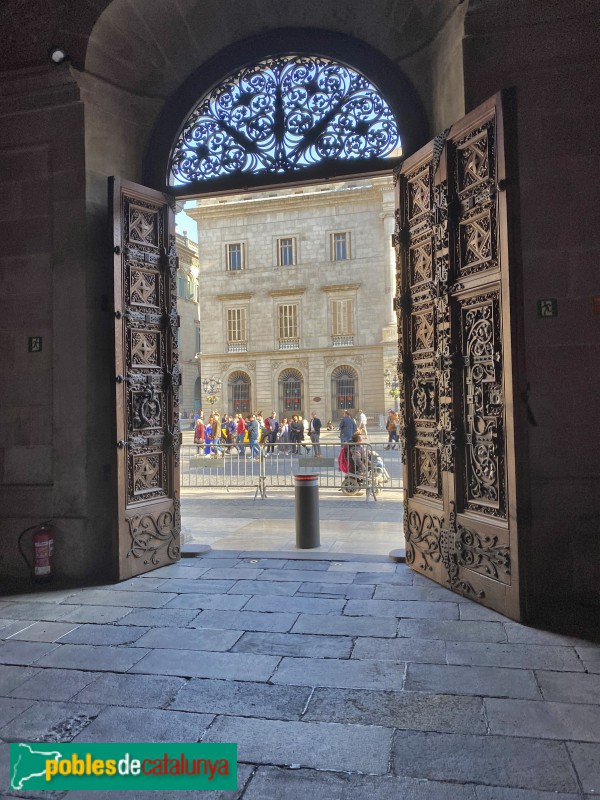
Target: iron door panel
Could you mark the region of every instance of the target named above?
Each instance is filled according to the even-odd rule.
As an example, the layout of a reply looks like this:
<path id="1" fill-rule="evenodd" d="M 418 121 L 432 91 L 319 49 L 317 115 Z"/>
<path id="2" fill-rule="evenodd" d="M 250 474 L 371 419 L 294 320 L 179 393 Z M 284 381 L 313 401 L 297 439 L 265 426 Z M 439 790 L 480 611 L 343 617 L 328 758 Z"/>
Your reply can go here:
<path id="1" fill-rule="evenodd" d="M 109 190 L 113 223 L 116 417 L 117 443 L 118 518 L 115 525 L 116 572 L 121 580 L 178 560 L 180 543 L 178 386 L 179 382 L 176 293 L 177 261 L 175 252 L 174 215 L 170 198 L 141 186 L 112 178 Z"/>
<path id="2" fill-rule="evenodd" d="M 401 395 L 405 452 L 405 533 L 407 561 L 412 567 L 452 589 L 518 620 L 522 614 L 518 576 L 518 519 L 517 464 L 522 463 L 515 431 L 523 429 L 522 410 L 513 402 L 520 371 L 514 356 L 517 337 L 515 275 L 510 271 L 503 96 L 498 95 L 482 105 L 404 162 L 397 175 L 397 307 L 399 318 L 399 370 L 404 387 Z"/>

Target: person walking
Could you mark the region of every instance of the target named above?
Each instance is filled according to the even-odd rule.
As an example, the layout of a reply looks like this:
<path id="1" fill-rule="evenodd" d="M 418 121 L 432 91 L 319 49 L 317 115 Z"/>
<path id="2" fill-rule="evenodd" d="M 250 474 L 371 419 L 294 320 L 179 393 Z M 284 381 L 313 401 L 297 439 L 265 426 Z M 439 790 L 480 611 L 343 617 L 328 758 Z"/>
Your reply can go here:
<path id="1" fill-rule="evenodd" d="M 340 437 L 341 443 L 350 442 L 353 434 L 356 432 L 356 424 L 349 411 L 345 410 L 339 425 Z"/>
<path id="2" fill-rule="evenodd" d="M 246 431 L 246 423 L 244 419 L 242 414 L 237 414 L 236 437 L 236 442 L 238 449 L 239 453 L 243 458 L 245 455 L 245 449 L 244 442 Z"/>
<path id="3" fill-rule="evenodd" d="M 232 416 L 228 415 L 225 427 L 227 438 L 227 453 L 231 454 L 231 450 L 232 446 L 236 444 L 237 428 L 237 420 Z"/>
<path id="4" fill-rule="evenodd" d="M 272 411 L 271 416 L 265 419 L 265 426 L 268 432 L 268 442 L 266 450 L 266 455 L 272 454 L 274 451 L 274 444 L 277 440 L 277 437 L 280 429 L 280 425 L 275 411 Z"/>
<path id="5" fill-rule="evenodd" d="M 213 446 L 213 457 L 217 458 L 223 454 L 220 446 L 221 438 L 221 420 L 218 412 L 214 411 L 209 420 L 211 431 L 211 435 Z"/>
<path id="6" fill-rule="evenodd" d="M 368 438 L 367 423 L 367 417 L 363 410 L 359 408 L 358 423 L 358 431 L 364 439 Z"/>
<path id="7" fill-rule="evenodd" d="M 285 446 L 280 448 L 280 451 L 286 454 L 290 452 L 290 448 L 287 446 L 290 441 L 290 429 L 288 419 L 284 417 L 281 421 L 279 439 L 280 444 Z"/>
<path id="8" fill-rule="evenodd" d="M 388 413 L 388 417 L 386 423 L 386 429 L 388 433 L 388 442 L 383 448 L 387 450 L 392 449 L 398 449 L 399 438 L 398 435 L 398 425 L 399 419 L 397 414 L 391 408 Z"/>
<path id="9" fill-rule="evenodd" d="M 310 431 L 310 438 L 313 445 L 313 455 L 317 458 L 321 458 L 320 433 L 322 425 L 320 420 L 317 416 L 316 412 L 311 412 Z"/>
<path id="10" fill-rule="evenodd" d="M 253 414 L 248 415 L 247 427 L 251 454 L 255 461 L 258 461 L 259 449 L 258 441 L 260 433 L 259 423 Z"/>
<path id="11" fill-rule="evenodd" d="M 292 452 L 295 454 L 300 454 L 300 446 L 304 447 L 305 452 L 308 452 L 308 448 L 303 444 L 304 432 L 304 427 L 302 418 L 297 415 L 293 415 L 291 425 L 290 423 L 291 439 L 294 444 L 294 448 Z"/>
<path id="12" fill-rule="evenodd" d="M 198 418 L 195 425 L 194 432 L 194 442 L 197 446 L 197 454 L 199 454 L 201 446 L 204 446 L 205 442 L 205 427 L 203 423 L 201 418 Z"/>

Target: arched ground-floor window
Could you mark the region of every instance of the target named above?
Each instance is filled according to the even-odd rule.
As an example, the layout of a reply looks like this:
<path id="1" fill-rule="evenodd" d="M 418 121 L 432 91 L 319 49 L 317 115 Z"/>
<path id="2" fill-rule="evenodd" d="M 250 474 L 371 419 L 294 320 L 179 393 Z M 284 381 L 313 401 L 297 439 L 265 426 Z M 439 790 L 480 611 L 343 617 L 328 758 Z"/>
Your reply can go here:
<path id="1" fill-rule="evenodd" d="M 348 366 L 339 366 L 333 372 L 331 381 L 332 401 L 332 410 L 340 415 L 343 411 L 348 410 L 354 415 L 358 407 L 357 388 L 357 374 L 355 370 Z"/>
<path id="2" fill-rule="evenodd" d="M 281 417 L 289 417 L 295 414 L 304 416 L 303 409 L 303 381 L 301 373 L 297 370 L 290 368 L 283 371 L 279 378 L 279 405 Z"/>
<path id="3" fill-rule="evenodd" d="M 230 376 L 228 382 L 228 411 L 229 415 L 241 413 L 245 416 L 251 411 L 250 402 L 250 394 L 251 382 L 250 378 L 245 372 L 237 371 Z"/>

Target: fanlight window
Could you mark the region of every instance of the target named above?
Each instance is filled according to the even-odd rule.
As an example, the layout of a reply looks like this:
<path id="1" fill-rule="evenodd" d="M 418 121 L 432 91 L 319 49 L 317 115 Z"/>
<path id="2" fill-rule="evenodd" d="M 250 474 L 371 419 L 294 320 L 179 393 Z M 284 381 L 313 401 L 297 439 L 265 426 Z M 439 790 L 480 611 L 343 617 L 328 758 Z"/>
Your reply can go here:
<path id="1" fill-rule="evenodd" d="M 245 68 L 230 76 L 201 100 L 186 120 L 172 151 L 169 167 L 169 185 L 178 186 L 240 173 L 276 173 L 295 172 L 325 160 L 386 158 L 400 154 L 400 139 L 393 113 L 374 85 L 358 72 L 328 58 L 317 56 L 284 55 L 267 59 Z"/>

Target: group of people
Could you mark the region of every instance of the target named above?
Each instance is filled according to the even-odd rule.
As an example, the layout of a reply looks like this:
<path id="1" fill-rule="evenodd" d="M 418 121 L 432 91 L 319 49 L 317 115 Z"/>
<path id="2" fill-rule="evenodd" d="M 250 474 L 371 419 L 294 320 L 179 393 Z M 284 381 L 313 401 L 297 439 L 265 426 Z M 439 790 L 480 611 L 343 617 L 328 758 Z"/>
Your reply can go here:
<path id="1" fill-rule="evenodd" d="M 260 444 L 264 446 L 266 457 L 273 454 L 276 442 L 284 446 L 277 448 L 285 453 L 299 454 L 301 448 L 308 453 L 310 448 L 303 441 L 308 434 L 312 445 L 313 457 L 321 458 L 320 435 L 322 424 L 316 413 L 312 412 L 310 422 L 297 414 L 279 421 L 274 410 L 269 417 L 264 418 L 261 413 L 244 415 L 240 413 L 221 417 L 218 411 L 213 411 L 208 421 L 204 422 L 202 412 L 198 412 L 194 430 L 194 443 L 197 447 L 197 453 L 203 446 L 205 454 L 221 458 L 235 447 L 241 456 L 246 457 L 246 448 L 253 460 L 258 460 Z"/>
<path id="2" fill-rule="evenodd" d="M 367 421 L 367 417 L 360 408 L 357 417 L 353 418 L 349 410 L 345 410 L 339 424 L 339 432 L 341 444 L 351 441 L 353 436 L 357 434 L 362 438 L 368 439 Z"/>
<path id="3" fill-rule="evenodd" d="M 272 455 L 278 442 L 280 452 L 296 454 L 310 451 L 305 441 L 308 437 L 312 445 L 312 455 L 317 458 L 322 457 L 320 439 L 322 424 L 314 410 L 308 420 L 297 414 L 279 420 L 274 410 L 269 417 L 263 417 L 261 413 L 244 415 L 242 413 L 220 416 L 219 411 L 213 410 L 208 421 L 204 421 L 202 412 L 195 413 L 194 440 L 198 454 L 203 447 L 206 455 L 221 457 L 230 452 L 234 446 L 241 456 L 246 456 L 246 449 L 249 456 L 258 461 L 260 444 L 264 446 L 265 456 Z M 367 417 L 360 408 L 356 420 L 349 410 L 345 410 L 339 424 L 340 445 L 348 443 L 360 444 L 364 438 L 368 440 Z M 390 408 L 386 422 L 388 441 L 384 449 L 399 449 L 399 434 L 400 418 L 398 413 Z"/>

